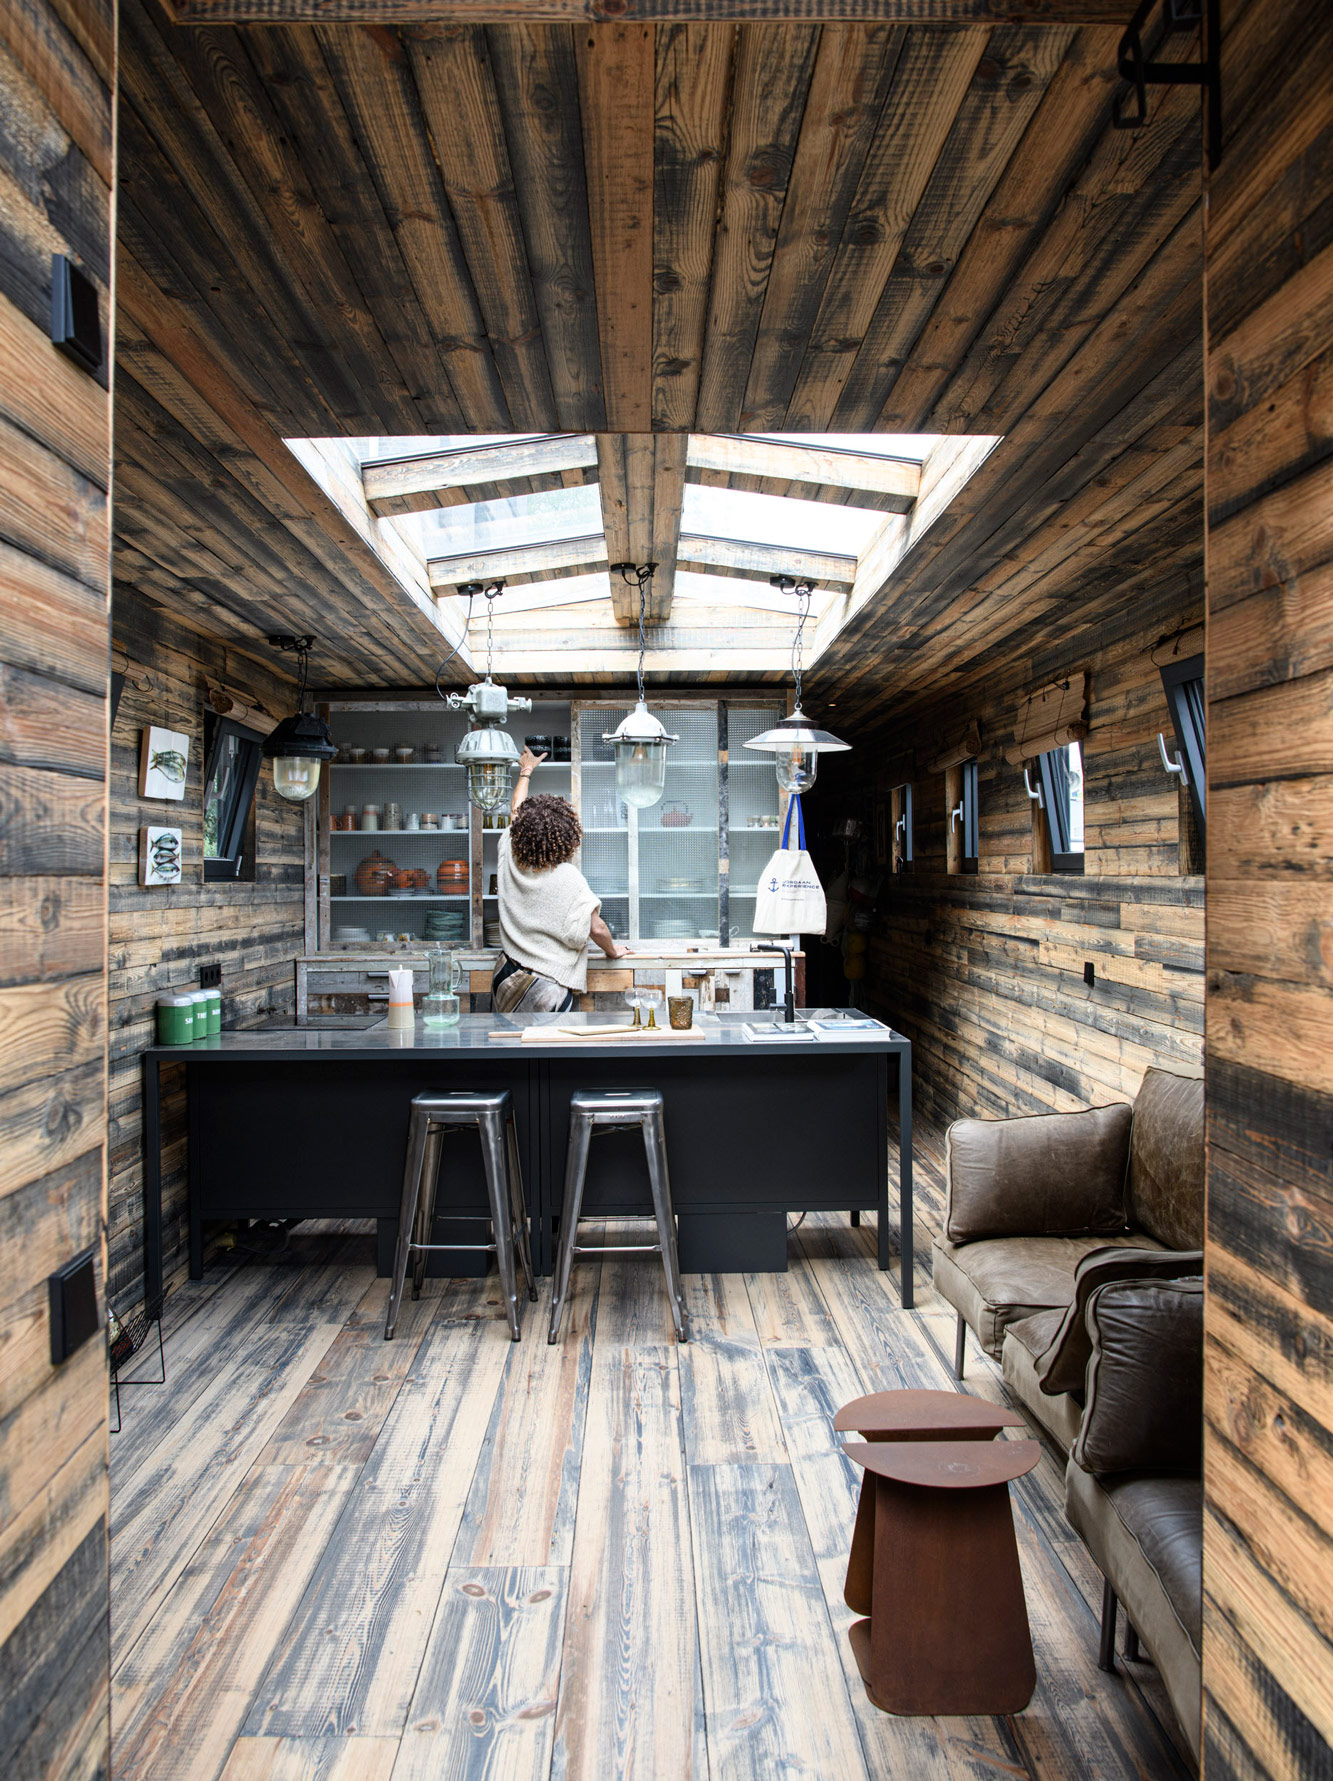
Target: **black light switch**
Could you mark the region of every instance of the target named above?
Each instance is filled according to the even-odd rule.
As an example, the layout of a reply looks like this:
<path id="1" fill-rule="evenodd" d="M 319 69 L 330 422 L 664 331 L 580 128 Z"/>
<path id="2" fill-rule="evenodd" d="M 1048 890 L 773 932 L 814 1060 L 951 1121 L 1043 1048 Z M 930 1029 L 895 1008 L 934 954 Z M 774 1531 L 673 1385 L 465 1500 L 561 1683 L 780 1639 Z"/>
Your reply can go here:
<path id="1" fill-rule="evenodd" d="M 1087 961 L 1084 965 L 1084 972 L 1083 972 L 1085 984 L 1091 987 L 1095 987 L 1095 967 L 1093 961 Z"/>
<path id="2" fill-rule="evenodd" d="M 104 361 L 97 288 L 66 255 L 52 255 L 51 339 L 58 348 L 89 372 L 97 372 Z"/>
<path id="3" fill-rule="evenodd" d="M 222 975 L 220 962 L 200 964 L 199 971 L 199 978 L 200 988 L 221 988 Z"/>
<path id="4" fill-rule="evenodd" d="M 66 1264 L 49 1277 L 51 1358 L 54 1365 L 62 1363 L 96 1332 L 99 1326 L 94 1259 L 95 1251 L 89 1249 Z"/>

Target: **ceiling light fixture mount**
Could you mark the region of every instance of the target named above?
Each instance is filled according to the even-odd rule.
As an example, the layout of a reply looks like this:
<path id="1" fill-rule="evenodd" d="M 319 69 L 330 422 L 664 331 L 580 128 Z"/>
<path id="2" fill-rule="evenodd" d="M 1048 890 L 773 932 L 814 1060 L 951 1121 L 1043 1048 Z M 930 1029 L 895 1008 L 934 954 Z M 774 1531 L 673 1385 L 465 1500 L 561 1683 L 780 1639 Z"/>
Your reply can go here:
<path id="1" fill-rule="evenodd" d="M 803 670 L 803 636 L 816 584 L 809 578 L 775 574 L 770 577 L 770 586 L 796 597 L 798 614 L 792 653 L 792 665 L 795 687 L 794 710 L 772 728 L 746 742 L 745 747 L 774 754 L 778 785 L 783 792 L 799 795 L 809 790 L 816 781 L 819 754 L 849 751 L 850 746 L 829 732 L 815 727 L 801 709 Z"/>
<path id="2" fill-rule="evenodd" d="M 337 750 L 328 727 L 316 714 L 305 712 L 309 654 L 317 638 L 312 634 L 272 634 L 267 638 L 272 647 L 299 655 L 300 675 L 296 714 L 282 720 L 263 742 L 263 754 L 273 761 L 274 789 L 281 797 L 292 802 L 306 802 L 317 789 L 322 762 L 333 760 Z"/>
<path id="3" fill-rule="evenodd" d="M 644 678 L 647 594 L 657 564 L 652 562 L 639 565 L 626 562 L 609 565 L 629 585 L 637 584 L 639 600 L 639 648 L 636 674 L 637 703 L 612 733 L 604 734 L 602 741 L 612 743 L 616 766 L 616 789 L 619 797 L 634 808 L 647 808 L 659 803 L 664 791 L 668 747 L 678 741 L 646 707 Z"/>
<path id="4" fill-rule="evenodd" d="M 460 584 L 457 591 L 471 601 L 482 594 L 487 602 L 487 644 L 485 681 L 472 685 L 465 694 L 454 692 L 441 695 L 450 710 L 467 710 L 471 726 L 455 751 L 456 762 L 468 769 L 468 800 L 484 813 L 498 809 L 510 794 L 510 776 L 520 757 L 515 741 L 502 727 L 511 711 L 530 711 L 533 703 L 529 698 L 510 695 L 505 687 L 494 682 L 492 676 L 495 601 L 505 589 L 505 580 L 499 579 L 486 584 L 471 582 Z"/>

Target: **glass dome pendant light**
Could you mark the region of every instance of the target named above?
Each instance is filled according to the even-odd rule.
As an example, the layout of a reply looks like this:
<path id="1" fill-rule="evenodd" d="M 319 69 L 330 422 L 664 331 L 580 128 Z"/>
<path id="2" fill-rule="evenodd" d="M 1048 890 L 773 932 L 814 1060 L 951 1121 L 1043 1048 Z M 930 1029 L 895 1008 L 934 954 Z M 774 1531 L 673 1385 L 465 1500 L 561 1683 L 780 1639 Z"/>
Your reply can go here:
<path id="1" fill-rule="evenodd" d="M 778 786 L 785 793 L 799 795 L 809 790 L 817 779 L 819 754 L 849 751 L 851 746 L 827 731 L 815 727 L 801 709 L 803 632 L 809 616 L 814 583 L 807 579 L 796 580 L 786 575 L 774 575 L 770 584 L 784 592 L 794 592 L 798 602 L 798 617 L 793 645 L 792 662 L 795 687 L 794 710 L 774 727 L 747 741 L 745 747 L 774 754 Z"/>
<path id="2" fill-rule="evenodd" d="M 273 647 L 299 654 L 300 678 L 296 714 L 282 720 L 263 742 L 263 755 L 272 759 L 274 788 L 278 795 L 291 802 L 305 802 L 313 796 L 318 787 L 321 764 L 334 758 L 337 750 L 328 727 L 316 714 L 305 712 L 309 652 L 317 638 L 312 635 L 275 634 L 267 639 Z"/>
<path id="3" fill-rule="evenodd" d="M 678 741 L 647 708 L 644 685 L 645 631 L 647 590 L 657 564 L 612 564 L 612 572 L 619 571 L 626 583 L 637 580 L 639 596 L 639 650 L 637 666 L 637 701 L 635 707 L 610 734 L 604 734 L 602 740 L 612 745 L 615 759 L 615 783 L 617 795 L 627 804 L 643 810 L 660 802 L 664 792 L 668 747 Z"/>
<path id="4" fill-rule="evenodd" d="M 487 601 L 487 659 L 485 680 L 470 687 L 467 694 L 443 693 L 438 682 L 449 657 L 437 673 L 435 688 L 450 709 L 469 711 L 470 728 L 455 750 L 455 761 L 467 768 L 469 802 L 487 814 L 500 808 L 510 796 L 510 777 L 520 758 L 516 743 L 501 726 L 511 711 L 531 711 L 530 698 L 509 695 L 507 689 L 492 680 L 494 603 L 506 585 L 502 579 L 483 586 L 479 583 L 461 584 L 459 592 L 468 596 L 470 606 L 477 593 L 484 593 Z"/>

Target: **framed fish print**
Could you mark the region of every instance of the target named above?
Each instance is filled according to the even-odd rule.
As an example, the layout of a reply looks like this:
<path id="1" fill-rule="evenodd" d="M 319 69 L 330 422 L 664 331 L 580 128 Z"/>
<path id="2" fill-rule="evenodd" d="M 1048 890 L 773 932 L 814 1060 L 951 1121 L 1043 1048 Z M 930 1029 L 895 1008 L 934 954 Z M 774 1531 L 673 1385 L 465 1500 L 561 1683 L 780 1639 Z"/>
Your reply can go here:
<path id="1" fill-rule="evenodd" d="M 140 797 L 180 801 L 184 800 L 191 739 L 188 734 L 150 725 L 141 731 L 141 747 L 139 789 Z"/>
<path id="2" fill-rule="evenodd" d="M 145 826 L 139 830 L 139 881 L 142 886 L 153 887 L 177 884 L 182 881 L 182 830 L 178 828 L 153 826 Z"/>

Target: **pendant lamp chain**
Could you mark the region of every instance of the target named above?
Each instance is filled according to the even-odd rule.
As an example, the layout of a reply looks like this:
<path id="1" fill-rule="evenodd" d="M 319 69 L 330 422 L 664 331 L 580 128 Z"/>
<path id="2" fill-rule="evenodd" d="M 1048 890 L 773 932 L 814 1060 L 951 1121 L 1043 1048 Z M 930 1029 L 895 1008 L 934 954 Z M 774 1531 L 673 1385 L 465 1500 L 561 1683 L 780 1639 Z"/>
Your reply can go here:
<path id="1" fill-rule="evenodd" d="M 497 581 L 488 585 L 485 590 L 485 596 L 487 603 L 487 653 L 486 676 L 488 682 L 492 679 L 493 647 L 493 635 L 495 602 L 505 585 L 503 581 Z"/>
<path id="2" fill-rule="evenodd" d="M 792 665 L 795 687 L 795 706 L 799 710 L 802 704 L 803 648 L 803 633 L 811 608 L 813 585 L 808 582 L 798 582 L 794 590 L 798 601 L 798 619 L 793 642 Z"/>
<path id="3" fill-rule="evenodd" d="M 657 565 L 651 562 L 635 566 L 620 565 L 622 577 L 628 584 L 632 575 L 638 584 L 639 596 L 638 624 L 639 632 L 639 649 L 636 673 L 638 702 L 645 702 L 644 664 L 646 652 L 646 612 L 647 592 Z"/>

